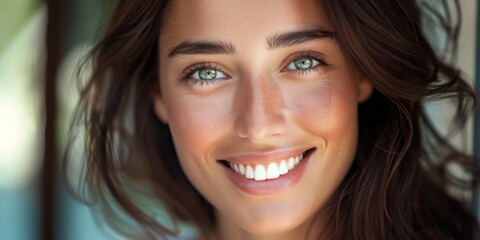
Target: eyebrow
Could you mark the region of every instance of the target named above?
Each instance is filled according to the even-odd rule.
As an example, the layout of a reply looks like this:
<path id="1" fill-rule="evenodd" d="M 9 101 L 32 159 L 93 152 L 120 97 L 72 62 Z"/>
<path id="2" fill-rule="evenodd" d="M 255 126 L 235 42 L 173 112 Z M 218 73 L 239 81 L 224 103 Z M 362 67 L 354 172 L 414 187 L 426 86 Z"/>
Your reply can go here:
<path id="1" fill-rule="evenodd" d="M 168 57 L 172 57 L 177 55 L 186 54 L 184 55 L 201 54 L 234 54 L 236 51 L 232 43 L 221 41 L 214 42 L 208 41 L 185 41 L 170 50 Z"/>
<path id="2" fill-rule="evenodd" d="M 272 36 L 267 38 L 268 49 L 271 50 L 282 47 L 287 47 L 319 39 L 324 38 L 334 38 L 334 32 L 326 30 L 322 28 L 317 28 L 315 29 L 310 29 L 284 33 L 280 34 L 276 34 Z"/>
<path id="3" fill-rule="evenodd" d="M 278 48 L 291 46 L 327 37 L 332 38 L 334 37 L 334 32 L 326 30 L 322 28 L 316 28 L 283 33 L 274 35 L 267 38 L 267 47 L 269 51 Z M 168 57 L 173 57 L 179 55 L 210 54 L 235 54 L 236 50 L 232 43 L 224 41 L 185 41 L 172 48 L 169 52 Z"/>

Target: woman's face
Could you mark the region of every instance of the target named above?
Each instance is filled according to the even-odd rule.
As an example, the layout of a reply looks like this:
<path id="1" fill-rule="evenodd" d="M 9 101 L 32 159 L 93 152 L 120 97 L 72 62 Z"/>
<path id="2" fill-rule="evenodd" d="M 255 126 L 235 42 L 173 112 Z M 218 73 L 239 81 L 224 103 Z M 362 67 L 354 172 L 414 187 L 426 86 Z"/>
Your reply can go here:
<path id="1" fill-rule="evenodd" d="M 313 216 L 319 214 L 346 174 L 354 158 L 357 142 L 357 104 L 369 97 L 372 90 L 371 85 L 357 74 L 349 63 L 332 34 L 334 30 L 316 0 L 241 0 L 191 0 L 187 1 L 173 1 L 160 34 L 159 46 L 160 78 L 160 93 L 154 100 L 155 110 L 159 118 L 169 125 L 178 157 L 185 174 L 200 193 L 215 207 L 220 229 L 238 234 L 269 235 L 300 231 L 311 221 Z"/>

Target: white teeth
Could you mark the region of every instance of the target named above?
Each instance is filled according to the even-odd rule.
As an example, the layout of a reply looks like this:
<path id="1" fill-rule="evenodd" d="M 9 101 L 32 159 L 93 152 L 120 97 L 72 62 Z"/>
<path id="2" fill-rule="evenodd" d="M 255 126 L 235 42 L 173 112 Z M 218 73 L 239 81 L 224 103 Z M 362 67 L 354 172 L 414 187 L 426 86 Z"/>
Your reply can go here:
<path id="1" fill-rule="evenodd" d="M 260 165 L 256 165 L 255 168 L 255 180 L 265 180 L 266 178 L 266 171 L 264 166 Z"/>
<path id="2" fill-rule="evenodd" d="M 251 166 L 249 165 L 248 164 L 246 168 L 245 177 L 248 179 L 253 179 L 254 177 L 254 172 Z"/>
<path id="3" fill-rule="evenodd" d="M 294 157 L 292 157 L 288 159 L 288 164 L 287 162 L 288 166 L 288 170 L 294 169 L 293 168 L 295 165 L 294 161 Z"/>
<path id="4" fill-rule="evenodd" d="M 282 160 L 280 163 L 279 170 L 279 174 L 282 175 L 287 173 L 288 171 L 288 169 L 287 164 L 285 160 Z"/>
<path id="5" fill-rule="evenodd" d="M 296 156 L 294 160 L 295 164 L 295 165 L 299 163 L 300 159 L 300 158 L 298 155 L 297 158 Z"/>
<path id="6" fill-rule="evenodd" d="M 239 167 L 240 173 L 243 175 L 245 175 L 246 170 L 244 166 L 245 165 L 240 164 Z"/>
<path id="7" fill-rule="evenodd" d="M 236 172 L 244 176 L 248 179 L 254 179 L 257 181 L 261 181 L 269 179 L 276 179 L 282 175 L 286 174 L 298 164 L 303 158 L 303 153 L 301 155 L 282 160 L 279 163 L 275 162 L 271 163 L 267 166 L 261 165 L 249 165 L 237 164 L 229 162 L 228 161 L 228 165 Z"/>
<path id="8" fill-rule="evenodd" d="M 275 163 L 270 163 L 267 169 L 267 179 L 273 179 L 278 178 L 280 174 L 279 171 L 278 165 Z"/>

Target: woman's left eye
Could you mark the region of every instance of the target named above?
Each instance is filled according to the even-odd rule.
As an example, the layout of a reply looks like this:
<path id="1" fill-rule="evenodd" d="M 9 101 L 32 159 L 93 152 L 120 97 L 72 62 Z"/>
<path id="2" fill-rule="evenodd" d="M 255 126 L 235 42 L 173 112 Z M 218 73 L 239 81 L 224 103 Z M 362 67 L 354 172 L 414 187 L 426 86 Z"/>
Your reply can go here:
<path id="1" fill-rule="evenodd" d="M 289 70 L 307 70 L 313 68 L 319 64 L 320 64 L 320 62 L 311 57 L 302 57 L 296 59 L 289 64 L 286 69 Z"/>

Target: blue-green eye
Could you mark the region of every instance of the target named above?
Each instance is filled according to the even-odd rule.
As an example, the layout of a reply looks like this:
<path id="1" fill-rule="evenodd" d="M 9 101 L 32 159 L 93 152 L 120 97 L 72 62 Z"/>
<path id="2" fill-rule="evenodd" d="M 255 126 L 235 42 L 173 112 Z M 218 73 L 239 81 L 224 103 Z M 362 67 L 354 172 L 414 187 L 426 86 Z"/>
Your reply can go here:
<path id="1" fill-rule="evenodd" d="M 320 62 L 311 57 L 303 57 L 296 59 L 290 63 L 287 67 L 288 70 L 307 70 L 312 68 L 320 64 Z"/>
<path id="2" fill-rule="evenodd" d="M 227 78 L 225 74 L 219 70 L 214 68 L 202 68 L 197 70 L 189 77 L 196 79 L 204 81 L 219 79 L 223 79 Z"/>

